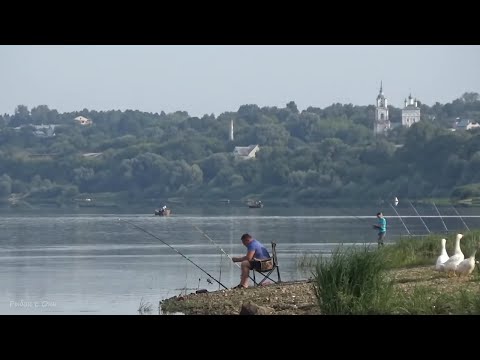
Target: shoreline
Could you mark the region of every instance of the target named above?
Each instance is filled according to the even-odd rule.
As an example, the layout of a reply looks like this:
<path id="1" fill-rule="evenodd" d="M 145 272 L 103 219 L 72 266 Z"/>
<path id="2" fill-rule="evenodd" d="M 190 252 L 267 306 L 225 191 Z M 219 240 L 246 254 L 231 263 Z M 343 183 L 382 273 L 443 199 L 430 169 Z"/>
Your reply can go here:
<path id="1" fill-rule="evenodd" d="M 173 313 L 181 313 L 185 315 L 237 315 L 242 311 L 242 305 L 258 307 L 259 314 L 265 315 L 269 314 L 284 315 L 310 315 L 319 314 L 311 280 L 299 280 L 264 285 L 260 286 L 251 286 L 245 289 L 227 289 L 212 291 L 214 292 L 182 294 L 160 301 L 161 312 L 166 314 Z"/>
<path id="2" fill-rule="evenodd" d="M 159 302 L 161 313 L 166 314 L 203 315 L 237 315 L 242 314 L 275 315 L 322 315 L 315 294 L 312 280 L 300 280 L 266 285 L 244 289 L 237 289 L 219 290 L 202 294 L 191 293 L 186 295 L 182 294 L 163 300 Z M 411 297 L 418 289 L 426 289 L 432 301 L 445 294 L 454 294 L 464 290 L 470 293 L 480 294 L 480 283 L 474 277 L 459 279 L 449 278 L 443 273 L 435 272 L 433 265 L 408 267 L 387 270 L 386 275 L 392 282 L 397 295 Z M 448 309 L 448 304 L 444 304 L 447 308 L 445 314 L 452 314 Z"/>

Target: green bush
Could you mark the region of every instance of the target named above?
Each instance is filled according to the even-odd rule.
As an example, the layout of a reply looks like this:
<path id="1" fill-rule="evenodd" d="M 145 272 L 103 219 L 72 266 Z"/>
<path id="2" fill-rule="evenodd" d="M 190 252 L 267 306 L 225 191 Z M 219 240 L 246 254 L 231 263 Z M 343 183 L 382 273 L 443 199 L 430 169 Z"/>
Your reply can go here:
<path id="1" fill-rule="evenodd" d="M 366 247 L 361 250 L 346 250 L 338 248 L 329 259 L 320 258 L 315 269 L 314 278 L 314 289 L 322 314 L 371 314 L 384 313 L 392 293 L 392 284 L 386 278 L 384 272 L 386 265 L 385 259 L 381 252 L 371 251 Z"/>

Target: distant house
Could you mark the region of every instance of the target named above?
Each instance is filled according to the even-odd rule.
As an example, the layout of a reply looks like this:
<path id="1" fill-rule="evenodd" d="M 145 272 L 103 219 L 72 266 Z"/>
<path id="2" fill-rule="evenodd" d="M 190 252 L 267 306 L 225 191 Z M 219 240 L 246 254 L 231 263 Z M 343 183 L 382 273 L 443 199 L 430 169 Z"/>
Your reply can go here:
<path id="1" fill-rule="evenodd" d="M 32 126 L 36 129 L 34 132 L 35 135 L 39 137 L 52 137 L 56 135 L 55 133 L 55 129 L 56 125 L 52 124 L 50 125 L 34 125 Z"/>
<path id="2" fill-rule="evenodd" d="M 241 159 L 246 159 L 255 158 L 256 156 L 256 152 L 260 150 L 259 145 L 251 145 L 247 147 L 238 147 L 240 146 L 235 147 L 233 153 L 236 158 Z"/>
<path id="3" fill-rule="evenodd" d="M 13 128 L 18 131 L 22 129 L 22 128 L 29 127 L 34 129 L 33 134 L 38 137 L 52 137 L 56 135 L 55 133 L 55 129 L 58 125 L 53 124 L 47 125 L 35 125 L 30 124 L 26 125 L 22 125 L 18 127 Z"/>
<path id="4" fill-rule="evenodd" d="M 92 120 L 89 119 L 82 116 L 79 116 L 74 119 L 74 120 L 78 122 L 79 124 L 84 126 L 89 125 L 91 125 L 93 123 Z"/>
<path id="5" fill-rule="evenodd" d="M 463 119 L 456 122 L 455 126 L 456 130 L 469 130 L 471 129 L 480 127 L 480 125 L 478 122 L 471 120 L 467 119 Z"/>

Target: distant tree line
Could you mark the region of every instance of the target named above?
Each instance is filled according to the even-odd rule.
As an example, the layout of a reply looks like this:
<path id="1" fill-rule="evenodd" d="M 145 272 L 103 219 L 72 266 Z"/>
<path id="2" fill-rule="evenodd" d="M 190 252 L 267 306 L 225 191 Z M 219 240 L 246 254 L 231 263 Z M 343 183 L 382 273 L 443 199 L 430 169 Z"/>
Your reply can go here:
<path id="1" fill-rule="evenodd" d="M 345 199 L 357 200 L 387 197 L 393 195 L 411 198 L 436 197 L 463 197 L 480 196 L 480 130 L 450 131 L 456 117 L 480 120 L 480 96 L 476 93 L 467 93 L 448 104 L 420 105 L 422 120 L 410 128 L 397 127 L 385 136 L 373 136 L 374 105 L 361 106 L 334 104 L 323 109 L 310 107 L 300 113 L 294 101 L 282 108 L 244 105 L 235 112 L 226 112 L 216 116 L 191 117 L 187 112 L 161 113 L 147 113 L 139 111 L 96 111 L 84 109 L 78 112 L 60 113 L 43 105 L 29 109 L 22 104 L 13 113 L 0 116 L 0 199 L 22 199 L 29 202 L 46 201 L 61 204 L 69 203 L 82 194 L 114 193 L 127 203 L 175 197 L 190 199 L 245 199 L 252 196 L 314 205 L 326 200 Z M 232 153 L 235 146 L 247 146 L 253 144 L 261 146 L 254 160 L 236 160 Z M 55 124 L 55 137 L 36 137 L 32 125 Z M 80 126 L 72 119 L 81 115 L 94 121 L 90 126 Z M 391 121 L 401 122 L 401 110 L 390 106 Z M 230 119 L 234 120 L 234 141 L 229 141 Z M 100 153 L 95 156 L 84 156 L 89 153 Z"/>

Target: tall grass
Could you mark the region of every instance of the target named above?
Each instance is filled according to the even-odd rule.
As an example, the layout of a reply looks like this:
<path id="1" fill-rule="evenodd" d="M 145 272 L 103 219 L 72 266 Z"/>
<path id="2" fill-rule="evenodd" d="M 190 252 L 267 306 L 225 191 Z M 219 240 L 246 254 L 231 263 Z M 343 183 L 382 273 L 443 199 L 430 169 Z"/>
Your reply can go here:
<path id="1" fill-rule="evenodd" d="M 432 296 L 432 289 L 424 286 L 418 286 L 413 289 L 413 292 L 407 294 L 407 293 L 400 291 L 396 291 L 391 303 L 391 314 L 410 315 L 430 315 L 447 313 L 451 310 L 449 304 L 451 303 L 450 299 L 447 299 L 447 296 Z"/>
<path id="2" fill-rule="evenodd" d="M 401 238 L 395 243 L 381 248 L 380 251 L 385 259 L 387 269 L 425 265 L 434 265 L 438 256 L 440 255 L 441 247 L 441 238 L 447 239 L 446 246 L 447 252 L 450 256 L 454 254 L 454 249 L 456 233 L 444 234 L 439 234 L 433 234 L 423 237 L 405 237 Z M 477 259 L 480 259 L 480 230 L 464 232 L 460 244 L 462 251 L 466 258 L 472 255 L 473 251 L 478 248 Z M 296 258 L 297 267 L 302 270 L 314 269 L 318 261 L 318 257 L 314 254 L 303 254 Z"/>
<path id="3" fill-rule="evenodd" d="M 317 263 L 319 258 L 318 255 L 313 254 L 309 253 L 302 253 L 296 257 L 296 264 L 298 269 L 303 270 L 309 270 L 315 267 Z"/>
<path id="4" fill-rule="evenodd" d="M 320 258 L 315 269 L 313 286 L 322 314 L 376 314 L 385 312 L 393 290 L 392 283 L 386 279 L 384 272 L 386 265 L 385 258 L 379 251 L 371 251 L 366 247 L 360 250 L 338 248 L 329 259 Z"/>
<path id="5" fill-rule="evenodd" d="M 456 309 L 456 314 L 473 314 L 477 315 L 480 314 L 480 294 L 467 291 L 466 289 L 462 289 L 459 293 L 458 309 Z"/>
<path id="6" fill-rule="evenodd" d="M 423 286 L 418 286 L 409 294 L 405 294 L 397 291 L 395 297 L 390 304 L 392 313 L 406 315 L 427 315 L 446 314 L 467 315 L 480 314 L 480 298 L 479 293 L 469 291 L 465 288 L 452 293 L 444 293 L 436 294 L 434 288 Z"/>
<path id="7" fill-rule="evenodd" d="M 420 314 L 424 315 L 435 314 L 480 314 L 480 294 L 464 288 L 457 291 L 446 291 L 432 286 L 417 286 L 411 292 L 395 287 L 393 282 L 388 277 L 386 269 L 428 264 L 433 266 L 440 252 L 440 238 L 447 238 L 447 252 L 452 256 L 456 234 L 447 235 L 432 235 L 422 239 L 416 238 L 401 239 L 398 243 L 379 249 L 371 249 L 366 246 L 361 249 L 339 247 L 329 258 L 319 258 L 314 271 L 314 291 L 322 314 Z M 480 239 L 480 231 L 466 233 L 461 241 L 461 250 L 468 258 L 478 246 Z M 480 269 L 477 263 L 477 270 L 470 281 L 478 282 L 480 278 Z M 306 256 L 303 262 L 308 264 Z"/>
<path id="8" fill-rule="evenodd" d="M 400 315 L 470 314 L 480 314 L 480 292 L 463 288 L 450 292 L 430 286 L 417 286 L 411 291 L 405 291 L 400 288 L 394 288 L 394 284 L 385 277 L 385 271 L 387 263 L 381 251 L 370 251 L 367 247 L 361 250 L 337 249 L 330 259 L 320 258 L 315 270 L 313 285 L 316 298 L 322 314 L 337 315 L 391 314 Z"/>
<path id="9" fill-rule="evenodd" d="M 387 268 L 394 268 L 434 264 L 436 259 L 440 255 L 441 245 L 441 239 L 444 238 L 447 240 L 446 247 L 448 255 L 453 255 L 456 235 L 456 233 L 450 234 L 433 234 L 422 238 L 416 237 L 402 238 L 396 243 L 381 249 L 387 264 Z M 465 257 L 469 257 L 480 244 L 480 231 L 475 231 L 471 232 L 466 232 L 461 240 L 460 245 Z"/>
<path id="10" fill-rule="evenodd" d="M 140 299 L 140 303 L 139 307 L 137 311 L 138 311 L 140 315 L 148 314 L 152 312 L 152 304 L 148 302 L 144 302 L 142 297 L 141 301 Z"/>

